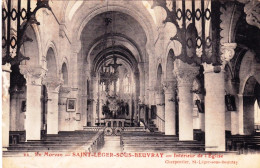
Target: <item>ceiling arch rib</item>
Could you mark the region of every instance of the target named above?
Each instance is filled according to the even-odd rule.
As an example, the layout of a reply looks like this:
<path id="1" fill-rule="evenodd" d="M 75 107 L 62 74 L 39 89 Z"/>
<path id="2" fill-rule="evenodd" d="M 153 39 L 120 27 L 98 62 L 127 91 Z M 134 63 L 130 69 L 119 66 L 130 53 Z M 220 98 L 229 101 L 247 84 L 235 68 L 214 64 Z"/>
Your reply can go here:
<path id="1" fill-rule="evenodd" d="M 98 64 L 96 72 L 100 72 L 102 67 L 102 63 L 105 63 L 106 65 L 111 64 L 115 63 L 114 62 L 114 57 L 118 58 L 117 59 L 117 63 L 119 64 L 122 64 L 122 66 L 127 68 L 128 72 L 136 72 L 139 70 L 135 68 L 133 68 L 133 67 L 129 62 L 128 60 L 123 57 L 119 55 L 110 55 L 106 58 L 107 59 L 103 61 Z"/>
<path id="2" fill-rule="evenodd" d="M 109 11 L 97 15 L 92 18 L 86 25 L 83 30 L 80 38 L 82 43 L 83 49 L 83 56 L 85 55 L 94 57 L 96 54 L 89 55 L 93 53 L 92 49 L 97 50 L 97 52 L 103 48 L 97 43 L 108 43 L 104 45 L 111 45 L 113 40 L 118 45 L 128 46 L 126 47 L 130 49 L 135 56 L 139 56 L 138 61 L 142 61 L 146 59 L 141 56 L 145 56 L 147 39 L 145 32 L 140 23 L 131 16 L 127 14 L 121 12 L 113 11 Z M 105 23 L 106 18 L 111 18 L 112 22 L 107 25 Z M 101 48 L 96 47 L 92 48 L 96 44 Z M 107 38 L 111 41 L 106 42 Z M 93 60 L 93 58 L 89 59 L 86 60 Z M 92 35 L 95 34 L 95 36 Z"/>
<path id="3" fill-rule="evenodd" d="M 97 52 L 101 51 L 103 46 L 106 45 L 107 49 L 108 47 L 112 47 L 112 43 L 114 40 L 114 45 L 118 45 L 125 46 L 128 50 L 132 51 L 131 52 L 135 57 L 138 62 L 143 62 L 144 58 L 143 57 L 140 49 L 133 39 L 130 38 L 123 34 L 117 33 L 113 33 L 113 36 L 111 33 L 99 37 L 94 40 L 94 42 L 89 46 L 91 47 L 88 54 L 88 57 L 95 56 Z M 105 45 L 104 43 L 104 38 L 107 38 L 106 43 Z"/>
<path id="4" fill-rule="evenodd" d="M 123 60 L 128 63 L 133 70 L 136 70 L 137 68 L 137 61 L 130 51 L 128 49 L 121 46 L 114 46 L 101 51 L 100 53 L 96 55 L 95 59 L 93 61 L 93 68 L 94 72 L 97 72 L 102 63 L 105 59 L 112 59 L 113 55 Z"/>

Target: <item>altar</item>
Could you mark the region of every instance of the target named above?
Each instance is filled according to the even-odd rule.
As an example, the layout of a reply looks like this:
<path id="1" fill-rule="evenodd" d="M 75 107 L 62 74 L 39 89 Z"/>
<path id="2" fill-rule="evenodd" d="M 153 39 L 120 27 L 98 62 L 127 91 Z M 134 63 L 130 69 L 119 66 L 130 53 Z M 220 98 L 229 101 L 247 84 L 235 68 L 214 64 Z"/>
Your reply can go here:
<path id="1" fill-rule="evenodd" d="M 105 126 L 108 127 L 114 127 L 112 128 L 117 127 L 124 127 L 125 119 L 105 119 Z"/>

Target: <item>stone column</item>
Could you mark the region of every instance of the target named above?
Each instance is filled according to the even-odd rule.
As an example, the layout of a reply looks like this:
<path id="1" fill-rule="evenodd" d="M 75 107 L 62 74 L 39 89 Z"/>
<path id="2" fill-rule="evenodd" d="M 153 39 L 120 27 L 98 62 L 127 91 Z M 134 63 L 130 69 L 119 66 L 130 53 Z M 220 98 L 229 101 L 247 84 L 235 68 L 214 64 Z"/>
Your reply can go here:
<path id="1" fill-rule="evenodd" d="M 175 109 L 175 93 L 174 89 L 176 88 L 176 81 L 167 81 L 165 82 L 164 83 L 165 104 L 165 135 L 176 135 L 176 131 L 175 122 L 176 124 L 175 118 L 176 114 Z"/>
<path id="2" fill-rule="evenodd" d="M 224 78 L 224 74 L 223 70 L 219 73 L 215 73 L 213 70 L 213 66 L 209 65 L 204 66 L 205 87 L 206 91 L 205 102 L 205 143 L 206 151 L 225 151 L 225 93 Z"/>
<path id="3" fill-rule="evenodd" d="M 93 77 L 93 81 L 92 90 L 93 88 L 92 92 L 93 98 L 94 99 L 92 103 L 93 103 L 93 111 L 91 126 L 96 126 L 95 123 L 96 123 L 96 119 L 98 119 L 97 116 L 98 118 L 97 111 L 97 107 L 98 109 L 97 105 L 98 101 L 97 103 L 97 96 L 98 92 L 97 94 L 98 90 L 97 85 L 98 81 L 96 77 Z"/>
<path id="4" fill-rule="evenodd" d="M 236 99 L 237 104 L 236 102 L 237 111 L 231 111 L 231 133 L 232 135 L 236 135 L 239 134 L 239 111 L 238 106 L 239 108 L 238 103 L 238 99 Z"/>
<path id="5" fill-rule="evenodd" d="M 59 128 L 59 123 L 58 125 L 59 117 L 59 113 L 58 115 L 59 110 L 58 105 L 59 94 L 59 90 L 61 82 L 60 79 L 56 78 L 48 78 L 43 81 L 47 88 L 48 99 L 47 110 L 47 134 L 58 134 Z"/>
<path id="6" fill-rule="evenodd" d="M 10 110 L 10 93 L 9 95 L 10 81 L 11 66 L 10 64 L 6 64 L 2 66 L 2 148 L 3 150 L 7 150 L 7 148 L 9 145 L 9 136 Z"/>
<path id="7" fill-rule="evenodd" d="M 242 94 L 238 94 L 236 98 L 236 103 L 237 111 L 231 111 L 231 131 L 232 135 L 238 135 L 236 134 L 243 135 L 244 135 L 244 126 L 243 119 L 244 121 L 243 116 L 244 118 L 243 113 L 244 109 L 243 104 L 243 96 Z"/>
<path id="8" fill-rule="evenodd" d="M 243 107 L 244 109 L 243 104 L 243 96 L 242 94 L 238 94 L 238 105 L 239 103 L 238 107 L 237 112 L 238 110 L 238 123 L 239 129 L 238 127 L 238 132 L 240 135 L 244 135 L 244 121 L 243 123 L 244 118 Z"/>
<path id="9" fill-rule="evenodd" d="M 165 107 L 164 98 L 164 94 L 162 89 L 161 89 L 157 92 L 156 97 L 157 111 L 156 124 L 158 128 L 158 129 L 160 132 L 164 132 L 165 131 L 164 127 L 165 129 Z"/>
<path id="10" fill-rule="evenodd" d="M 236 96 L 235 94 L 236 110 L 237 111 L 231 111 L 231 133 L 232 135 L 236 135 L 239 134 L 239 128 L 241 127 L 239 123 L 239 118 L 240 112 L 239 108 L 240 104 L 239 95 L 238 93 Z M 239 88 L 240 84 L 238 81 L 232 81 L 232 84 L 234 88 L 234 94 L 239 92 Z M 242 126 L 243 128 L 243 123 Z"/>
<path id="11" fill-rule="evenodd" d="M 63 86 L 59 88 L 61 89 L 59 91 L 58 110 L 58 116 L 59 120 L 58 123 L 58 127 L 59 131 L 70 131 L 70 121 L 66 121 L 66 118 L 70 118 L 69 115 L 71 113 L 66 112 L 66 106 L 67 100 L 70 96 L 71 89 L 72 88 Z"/>
<path id="12" fill-rule="evenodd" d="M 204 74 L 206 94 L 205 99 L 205 145 L 206 151 L 225 151 L 225 93 L 224 72 L 224 68 L 226 64 L 234 55 L 234 50 L 237 44 L 233 43 L 224 43 L 221 49 L 222 54 L 221 58 L 223 62 L 221 67 L 219 67 L 220 72 L 216 72 L 213 66 L 211 65 L 204 64 Z"/>
<path id="13" fill-rule="evenodd" d="M 177 68 L 174 70 L 174 74 L 176 75 L 178 83 L 178 87 L 179 107 L 179 140 L 193 140 L 193 96 L 191 92 L 192 86 L 193 86 L 193 82 L 195 78 L 198 73 L 199 68 L 197 67 L 193 67 L 189 65 L 183 63 L 183 64 L 180 66 L 185 68 Z"/>
<path id="14" fill-rule="evenodd" d="M 23 74 L 26 80 L 27 91 L 26 106 L 26 118 L 25 123 L 26 137 L 26 141 L 29 140 L 40 140 L 41 138 L 41 117 L 42 119 L 41 112 L 41 93 L 42 79 L 45 75 L 46 74 L 46 70 L 39 66 L 35 67 L 29 67 L 24 65 L 20 65 L 20 70 L 21 74 Z"/>

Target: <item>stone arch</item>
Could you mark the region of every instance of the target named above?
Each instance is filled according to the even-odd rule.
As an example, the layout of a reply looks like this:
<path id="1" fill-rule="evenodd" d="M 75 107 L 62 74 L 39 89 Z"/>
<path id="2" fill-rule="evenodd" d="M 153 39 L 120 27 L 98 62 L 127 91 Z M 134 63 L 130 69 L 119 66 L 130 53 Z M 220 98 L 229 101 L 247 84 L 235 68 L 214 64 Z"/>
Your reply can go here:
<path id="1" fill-rule="evenodd" d="M 47 72 L 47 78 L 53 78 L 58 77 L 57 74 L 57 67 L 55 53 L 54 49 L 51 47 L 49 47 L 46 54 L 46 67 L 48 71 Z"/>
<path id="2" fill-rule="evenodd" d="M 72 24 L 76 26 L 72 28 L 72 32 L 76 32 L 77 35 L 72 37 L 74 38 L 71 40 L 76 42 L 76 41 L 80 40 L 81 33 L 88 22 L 94 17 L 99 14 L 103 13 L 107 11 L 114 11 L 121 12 L 130 16 L 131 16 L 136 19 L 138 23 L 142 26 L 146 34 L 147 39 L 147 43 L 152 42 L 154 38 L 153 38 L 155 30 L 151 23 L 153 23 L 153 20 L 151 16 L 146 12 L 142 14 L 141 15 L 139 10 L 138 12 L 135 7 L 130 9 L 131 5 L 127 6 L 128 7 L 119 4 L 117 3 L 121 3 L 116 1 L 111 3 L 114 3 L 109 5 L 108 7 L 101 4 L 97 5 L 93 8 L 92 7 L 91 11 L 85 14 L 85 17 L 82 17 L 79 11 L 79 10 L 74 14 L 74 18 L 73 20 L 77 20 L 75 24 Z M 86 9 L 86 7 L 85 3 L 83 7 L 82 5 L 82 8 Z M 77 17 L 80 19 L 74 19 L 77 18 Z M 81 10 L 84 11 L 86 10 Z"/>
<path id="3" fill-rule="evenodd" d="M 175 78 L 173 73 L 174 67 L 174 62 L 173 64 L 174 60 L 174 55 L 175 57 L 173 49 L 170 49 L 168 53 L 168 54 L 165 65 L 166 65 L 165 68 L 165 79 L 171 81 L 173 81 Z"/>
<path id="4" fill-rule="evenodd" d="M 33 24 L 33 25 L 28 26 L 25 32 L 25 33 L 28 37 L 28 38 L 32 39 L 32 43 L 31 41 L 25 41 L 21 47 L 20 52 L 27 57 L 31 58 L 29 59 L 31 60 L 25 60 L 20 63 L 23 65 L 27 65 L 32 66 L 41 65 L 42 57 L 42 47 L 40 34 L 38 26 Z"/>
<path id="5" fill-rule="evenodd" d="M 66 63 L 63 63 L 62 66 L 61 70 L 63 82 L 64 85 L 68 85 L 68 69 Z"/>
<path id="6" fill-rule="evenodd" d="M 126 36 L 127 35 L 119 34 L 117 33 L 116 35 L 114 32 L 113 37 L 115 41 L 115 44 L 113 45 L 123 46 L 129 50 L 134 56 L 138 62 L 143 62 L 143 59 L 141 55 L 141 50 L 138 46 L 134 41 L 134 40 Z M 101 40 L 105 37 L 103 36 L 94 41 L 90 46 L 92 46 L 89 51 L 88 54 L 87 58 L 87 62 L 91 62 L 90 58 L 90 54 L 94 51 L 93 50 L 103 44 L 102 43 Z M 112 46 L 112 41 L 112 37 L 108 37 L 111 38 L 110 40 L 109 38 L 107 44 L 108 46 L 106 47 Z"/>
<path id="7" fill-rule="evenodd" d="M 163 76 L 163 72 L 161 62 L 158 66 L 157 71 L 157 82 L 156 86 L 157 84 L 157 89 L 158 91 L 162 89 Z"/>
<path id="8" fill-rule="evenodd" d="M 174 56 L 179 56 L 181 54 L 182 50 L 182 46 L 180 42 L 175 40 L 173 40 L 168 43 L 166 51 L 164 55 L 165 55 L 165 58 L 167 58 L 170 51 L 171 50 L 173 50 L 174 54 Z"/>
<path id="9" fill-rule="evenodd" d="M 254 107 L 255 101 L 260 99 L 260 85 L 253 76 L 250 76 L 247 80 L 245 86 L 243 90 L 243 112 L 244 110 L 243 120 L 244 130 L 244 134 L 249 135 L 254 133 Z"/>
<path id="10" fill-rule="evenodd" d="M 255 55 L 252 51 L 247 51 L 244 56 L 241 62 L 239 74 L 240 84 L 239 93 L 242 94 L 243 94 L 244 89 L 247 81 L 250 77 L 254 75 L 255 71 L 254 73 Z"/>
<path id="11" fill-rule="evenodd" d="M 239 20 L 241 20 L 241 11 L 243 11 L 242 6 L 231 2 L 227 2 L 226 4 L 226 8 L 221 8 L 221 12 L 223 13 L 221 16 L 220 15 L 222 23 L 220 24 L 221 30 L 221 34 L 222 40 L 221 38 L 221 43 L 230 43 L 235 41 L 236 29 L 237 29 Z"/>

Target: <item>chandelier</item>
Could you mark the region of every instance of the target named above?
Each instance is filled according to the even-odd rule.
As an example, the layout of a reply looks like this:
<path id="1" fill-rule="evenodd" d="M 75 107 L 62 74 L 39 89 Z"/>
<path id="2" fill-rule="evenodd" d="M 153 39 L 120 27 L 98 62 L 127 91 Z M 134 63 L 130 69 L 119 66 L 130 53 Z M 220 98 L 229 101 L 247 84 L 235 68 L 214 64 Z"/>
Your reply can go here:
<path id="1" fill-rule="evenodd" d="M 2 22 L 3 26 L 2 33 L 2 51 L 3 49 L 2 58 L 2 65 L 5 65 L 6 63 L 10 63 L 11 65 L 18 64 L 24 60 L 29 60 L 30 58 L 25 56 L 20 53 L 20 49 L 23 43 L 28 41 L 33 42 L 31 41 L 33 40 L 26 36 L 26 30 L 30 25 L 35 24 L 40 25 L 40 24 L 36 19 L 36 13 L 39 9 L 44 8 L 51 10 L 51 9 L 49 5 L 49 0 L 37 0 L 36 7 L 34 10 L 31 10 L 31 0 L 27 0 L 27 2 L 23 0 L 23 4 L 25 4 L 26 8 L 22 8 L 22 4 L 21 2 L 22 0 L 13 1 L 12 3 L 12 0 L 7 0 L 6 3 L 3 3 L 2 12 Z"/>
<path id="2" fill-rule="evenodd" d="M 122 65 L 123 64 L 117 64 L 117 58 L 115 55 L 114 48 L 114 44 L 115 44 L 113 32 L 114 22 L 113 23 L 114 18 L 105 17 L 104 22 L 105 20 L 105 32 L 103 42 L 103 49 L 105 49 L 107 45 L 108 41 L 108 36 L 107 31 L 108 27 L 112 22 L 112 30 L 110 34 L 112 35 L 112 45 L 113 63 L 111 63 L 107 64 L 107 57 L 105 56 L 103 56 L 102 63 L 101 62 L 100 80 L 100 84 L 105 84 L 106 88 L 106 91 L 108 91 L 108 86 L 114 82 L 115 82 L 118 80 L 119 76 L 118 67 Z"/>

